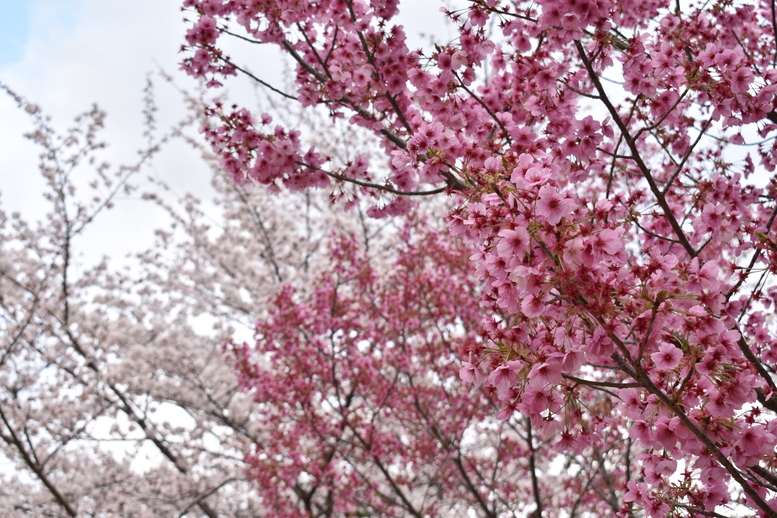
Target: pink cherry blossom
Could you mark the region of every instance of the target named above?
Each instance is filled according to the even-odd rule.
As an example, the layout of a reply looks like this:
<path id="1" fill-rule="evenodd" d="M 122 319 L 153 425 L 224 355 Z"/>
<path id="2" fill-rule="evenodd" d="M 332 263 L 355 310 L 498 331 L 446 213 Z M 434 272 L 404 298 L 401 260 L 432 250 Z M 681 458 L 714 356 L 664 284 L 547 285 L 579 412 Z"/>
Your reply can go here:
<path id="1" fill-rule="evenodd" d="M 539 198 L 537 204 L 537 209 L 538 215 L 542 216 L 549 223 L 553 225 L 558 224 L 562 218 L 570 214 L 572 206 L 572 202 L 560 194 L 555 188 L 548 186 L 542 186 L 539 191 Z"/>
<path id="2" fill-rule="evenodd" d="M 542 300 L 533 294 L 529 294 L 522 302 L 521 305 L 521 309 L 524 315 L 530 318 L 533 318 L 542 315 L 545 311 L 545 305 Z"/>
<path id="3" fill-rule="evenodd" d="M 573 498 L 600 502 L 592 516 L 630 516 L 638 506 L 644 515 L 699 514 L 722 502 L 736 501 L 750 512 L 774 518 L 771 450 L 758 450 L 748 438 L 775 422 L 773 365 L 776 328 L 770 316 L 777 301 L 772 279 L 777 263 L 772 173 L 777 167 L 777 74 L 774 70 L 774 18 L 767 4 L 716 1 L 680 11 L 659 2 L 510 2 L 495 0 L 468 3 L 465 9 L 445 11 L 456 37 L 416 49 L 397 20 L 397 3 L 344 1 L 299 5 L 269 0 L 244 10 L 242 1 L 224 4 L 193 0 L 187 4 L 195 28 L 202 17 L 213 17 L 222 31 L 214 45 L 199 29 L 192 32 L 183 69 L 207 80 L 231 74 L 236 70 L 221 48 L 229 18 L 240 37 L 277 46 L 294 66 L 294 86 L 282 93 L 308 109 L 317 104 L 335 120 L 343 119 L 376 142 L 376 151 L 362 167 L 354 168 L 348 144 L 329 154 L 308 154 L 311 145 L 293 131 L 259 128 L 239 109 L 213 105 L 205 135 L 233 179 L 299 188 L 316 185 L 379 218 L 403 218 L 414 209 L 396 198 L 443 197 L 450 236 L 466 241 L 480 311 L 477 365 L 486 379 L 482 391 L 500 402 L 493 412 L 508 422 L 528 422 L 533 434 L 565 433 L 570 453 L 619 452 L 619 475 L 610 474 L 606 497 L 587 490 Z M 568 514 L 576 499 L 536 495 L 524 513 Z M 681 458 L 688 464 L 687 475 L 668 474 Z M 477 374 L 465 364 L 462 377 L 475 381 Z M 626 447 L 628 433 L 638 445 Z"/>
<path id="4" fill-rule="evenodd" d="M 668 343 L 663 343 L 656 352 L 650 355 L 657 369 L 666 371 L 674 369 L 680 362 L 683 356 L 682 351 L 673 345 Z"/>
<path id="5" fill-rule="evenodd" d="M 529 251 L 531 243 L 531 239 L 527 231 L 522 228 L 501 230 L 500 234 L 501 238 L 497 245 L 497 252 L 500 257 L 508 259 L 517 256 L 519 257 Z"/>
<path id="6" fill-rule="evenodd" d="M 469 362 L 464 362 L 463 365 L 464 365 L 460 371 L 460 376 L 462 380 L 473 385 L 478 386 L 482 383 L 483 379 L 483 375 L 482 374 L 477 366 Z"/>
<path id="7" fill-rule="evenodd" d="M 498 390 L 501 395 L 507 392 L 517 380 L 517 377 L 513 370 L 507 366 L 502 366 L 492 371 L 487 380 Z"/>

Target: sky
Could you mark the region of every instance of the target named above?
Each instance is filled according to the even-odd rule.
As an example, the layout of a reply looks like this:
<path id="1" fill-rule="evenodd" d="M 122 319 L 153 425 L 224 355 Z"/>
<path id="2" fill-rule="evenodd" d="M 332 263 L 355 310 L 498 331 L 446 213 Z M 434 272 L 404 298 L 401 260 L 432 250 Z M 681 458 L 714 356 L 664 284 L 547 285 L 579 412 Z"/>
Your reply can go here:
<path id="1" fill-rule="evenodd" d="M 155 75 L 161 70 L 173 76 L 176 87 L 194 91 L 198 84 L 177 69 L 182 56 L 179 52 L 187 26 L 178 0 L 0 0 L 5 5 L 0 20 L 0 81 L 41 108 L 43 113 L 51 116 L 54 128 L 64 129 L 72 123 L 74 117 L 96 104 L 107 112 L 106 127 L 102 135 L 108 145 L 103 158 L 112 163 L 132 163 L 143 144 L 143 90 L 149 73 L 155 82 L 160 127 L 174 123 L 186 114 L 179 92 Z M 37 171 L 37 157 L 40 151 L 21 136 L 32 127 L 28 115 L 18 109 L 8 96 L 0 95 L 0 205 L 5 212 L 19 211 L 28 218 L 41 218 L 45 205 L 42 201 L 43 183 Z M 122 256 L 153 245 L 153 229 L 167 223 L 137 200 L 125 199 L 95 226 L 89 247 L 97 255 Z M 209 171 L 192 151 L 182 144 L 173 144 L 145 172 L 170 184 L 177 193 L 192 192 L 205 199 L 211 196 Z M 435 0 L 405 0 L 403 15 L 411 44 L 421 45 L 420 33 L 435 32 L 445 40 L 447 31 L 439 12 L 442 2 Z M 282 74 L 281 56 L 271 53 L 257 54 L 255 45 L 246 59 L 266 77 Z M 253 93 L 245 81 L 230 81 L 227 85 L 230 95 L 252 100 Z"/>
<path id="2" fill-rule="evenodd" d="M 24 47 L 30 26 L 30 2 L 6 0 L 6 5 L 3 6 L 4 17 L 0 17 L 0 66 L 15 62 L 20 59 L 23 54 Z"/>
<path id="3" fill-rule="evenodd" d="M 109 145 L 101 158 L 115 164 L 135 162 L 137 149 L 143 146 L 143 91 L 147 75 L 162 70 L 175 75 L 178 86 L 193 89 L 197 84 L 177 72 L 178 54 L 185 30 L 178 0 L 1 0 L 8 3 L 0 23 L 0 81 L 41 108 L 42 112 L 52 117 L 51 126 L 61 130 L 71 125 L 74 117 L 96 104 L 107 112 L 106 127 L 101 136 Z M 42 200 L 43 182 L 37 170 L 39 150 L 22 136 L 33 127 L 28 114 L 18 109 L 10 98 L 3 94 L 0 98 L 0 186 L 0 207 L 7 212 L 18 211 L 30 219 L 41 218 L 46 207 Z M 122 257 L 153 245 L 153 228 L 165 224 L 158 213 L 140 209 L 140 201 L 129 199 L 117 204 L 117 209 L 99 219 L 86 246 L 97 259 L 103 255 Z M 196 156 L 179 146 L 173 146 L 145 171 L 173 184 L 181 192 L 189 190 L 208 195 L 209 173 Z M 160 87 L 158 95 L 160 127 L 185 115 L 180 96 L 173 88 Z"/>
<path id="4" fill-rule="evenodd" d="M 78 105 L 97 102 L 122 117 L 140 102 L 140 90 L 146 73 L 160 66 L 171 72 L 175 70 L 180 57 L 178 53 L 185 27 L 178 0 L 27 0 L 15 1 L 6 0 L 11 6 L 9 13 L 5 8 L 0 33 L 0 79 L 42 105 L 56 117 L 78 111 Z"/>

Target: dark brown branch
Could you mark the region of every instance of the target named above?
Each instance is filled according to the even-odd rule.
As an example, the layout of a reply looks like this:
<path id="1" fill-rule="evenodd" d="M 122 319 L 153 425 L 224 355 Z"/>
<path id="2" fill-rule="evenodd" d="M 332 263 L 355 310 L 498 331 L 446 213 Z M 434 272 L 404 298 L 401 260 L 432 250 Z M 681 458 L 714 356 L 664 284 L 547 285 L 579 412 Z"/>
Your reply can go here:
<path id="1" fill-rule="evenodd" d="M 484 101 L 473 92 L 466 86 L 458 75 L 454 73 L 454 75 L 458 81 L 461 88 L 471 97 L 479 104 L 484 108 L 491 117 L 498 125 L 502 131 L 504 137 L 508 142 L 512 141 L 504 125 L 489 107 L 485 103 Z"/>
<path id="2" fill-rule="evenodd" d="M 8 430 L 10 435 L 0 434 L 0 437 L 7 443 L 15 448 L 21 456 L 25 463 L 33 472 L 42 483 L 44 484 L 55 500 L 65 511 L 70 517 L 77 517 L 77 513 L 75 510 L 44 472 L 41 466 L 32 458 L 22 442 L 15 434 L 0 406 L 0 417 Z"/>
<path id="3" fill-rule="evenodd" d="M 757 370 L 759 374 L 769 386 L 773 392 L 777 391 L 777 386 L 771 376 L 765 369 L 759 359 L 755 355 L 750 348 L 739 329 L 736 329 L 740 336 L 737 343 L 744 356 L 746 357 L 753 367 Z"/>
<path id="4" fill-rule="evenodd" d="M 608 382 L 589 380 L 582 379 L 571 375 L 563 374 L 562 375 L 564 378 L 579 384 L 595 387 L 629 388 L 641 387 L 641 384 L 637 383 L 628 383 Z"/>
<path id="5" fill-rule="evenodd" d="M 529 466 L 531 475 L 532 489 L 536 509 L 533 514 L 537 518 L 542 518 L 542 503 L 538 480 L 537 473 L 535 456 L 536 452 L 533 441 L 532 427 L 530 418 L 526 415 L 525 420 L 525 424 L 527 433 L 527 437 L 526 439 L 530 450 L 529 461 Z"/>
<path id="6" fill-rule="evenodd" d="M 666 183 L 666 184 L 661 194 L 666 195 L 674 181 L 680 174 L 684 165 L 690 157 L 691 154 L 713 121 L 712 116 L 705 124 L 700 131 L 700 132 L 696 139 L 691 145 L 688 150 L 677 165 L 675 171 Z"/>
<path id="7" fill-rule="evenodd" d="M 266 42 L 256 40 L 230 31 L 222 27 L 217 29 L 220 33 L 229 35 L 248 42 L 253 44 L 262 45 L 268 44 Z"/>
<path id="8" fill-rule="evenodd" d="M 284 41 L 282 45 L 302 68 L 310 74 L 322 84 L 328 82 L 327 78 L 303 59 L 288 41 Z M 329 101 L 346 107 L 354 111 L 359 115 L 368 119 L 374 119 L 373 115 L 362 108 L 359 108 L 348 96 L 344 96 L 338 99 Z M 388 128 L 384 127 L 377 131 L 387 138 L 401 149 L 406 149 L 406 144 L 404 140 L 392 132 Z"/>
<path id="9" fill-rule="evenodd" d="M 730 298 L 738 289 L 743 283 L 746 277 L 741 277 L 735 285 L 726 293 L 725 298 L 727 302 Z M 752 270 L 754 266 L 761 254 L 762 249 L 758 248 L 754 253 L 749 265 L 745 269 L 748 273 Z M 769 219 L 766 226 L 766 230 L 769 231 L 777 216 L 777 206 L 775 206 Z"/>
<path id="10" fill-rule="evenodd" d="M 657 121 L 650 125 L 640 129 L 634 136 L 635 139 L 638 139 L 642 132 L 647 131 L 649 132 L 657 128 L 669 115 L 679 104 L 689 91 L 687 88 L 678 98 L 675 102 Z"/>
<path id="11" fill-rule="evenodd" d="M 643 387 L 656 396 L 673 414 L 679 418 L 681 423 L 696 436 L 709 452 L 740 486 L 752 501 L 770 518 L 777 518 L 777 510 L 773 509 L 757 492 L 748 482 L 742 474 L 722 452 L 709 436 L 692 421 L 678 404 L 654 384 L 641 365 L 633 364 L 629 368 L 625 359 L 616 353 L 612 356 L 622 368 L 634 371 L 634 377 Z M 612 333 L 608 333 L 608 337 L 619 346 L 623 345 L 618 337 Z"/>
<path id="12" fill-rule="evenodd" d="M 771 23 L 774 37 L 776 41 L 776 45 L 775 52 L 773 60 L 773 66 L 777 61 L 777 15 L 775 5 L 775 0 L 770 0 Z M 773 122 L 777 123 L 777 115 L 773 110 L 768 116 Z M 774 119 L 770 118 L 774 114 Z"/>
<path id="13" fill-rule="evenodd" d="M 274 87 L 268 83 L 262 80 L 250 72 L 243 68 L 237 65 L 232 62 L 227 58 L 221 57 L 222 61 L 233 67 L 245 75 L 249 77 L 263 86 L 280 95 L 291 100 L 298 101 L 297 97 L 290 94 L 284 92 Z"/>
<path id="14" fill-rule="evenodd" d="M 632 153 L 633 159 L 642 173 L 669 223 L 682 246 L 691 258 L 696 257 L 697 253 L 689 242 L 667 202 L 665 197 L 658 187 L 649 169 L 642 159 L 635 140 L 632 136 L 616 109 L 610 101 L 597 75 L 592 66 L 580 41 L 574 40 L 579 55 L 591 79 L 608 111 L 615 121 Z"/>
<path id="15" fill-rule="evenodd" d="M 376 184 L 355 179 L 310 166 L 301 162 L 296 162 L 301 165 L 324 172 L 328 176 L 335 179 L 346 182 L 351 183 L 365 187 L 372 188 L 398 195 L 409 196 L 423 196 L 439 194 L 445 191 L 448 187 L 443 187 L 427 191 L 401 191 L 385 185 Z"/>
<path id="16" fill-rule="evenodd" d="M 748 467 L 748 469 L 759 476 L 764 480 L 768 482 L 773 486 L 777 486 L 777 476 L 770 471 L 758 465 Z"/>

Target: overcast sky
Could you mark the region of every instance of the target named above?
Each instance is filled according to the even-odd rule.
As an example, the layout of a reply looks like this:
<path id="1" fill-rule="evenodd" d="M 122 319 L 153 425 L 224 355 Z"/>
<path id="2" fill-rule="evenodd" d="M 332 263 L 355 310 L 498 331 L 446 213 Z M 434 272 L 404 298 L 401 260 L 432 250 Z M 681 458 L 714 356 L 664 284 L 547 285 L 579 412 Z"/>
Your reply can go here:
<path id="1" fill-rule="evenodd" d="M 51 115 L 56 128 L 66 128 L 75 116 L 96 103 L 108 113 L 104 138 L 110 146 L 105 155 L 110 162 L 118 163 L 130 161 L 143 142 L 142 108 L 143 89 L 148 73 L 161 69 L 174 75 L 179 87 L 195 89 L 196 83 L 177 70 L 182 56 L 178 53 L 186 30 L 179 0 L 0 0 L 5 4 L 0 22 L 0 80 Z M 28 117 L 6 96 L 0 95 L 0 205 L 6 211 L 19 210 L 36 217 L 42 209 L 41 184 L 36 167 L 38 150 L 21 137 L 31 126 Z M 151 172 L 171 183 L 181 192 L 190 190 L 207 197 L 209 174 L 187 147 L 174 146 L 155 162 Z M 102 229 L 107 235 L 99 238 L 108 255 L 123 255 L 133 248 L 152 245 L 152 229 L 141 230 L 129 199 L 121 211 L 107 219 L 105 225 L 122 227 Z M 435 31 L 444 39 L 446 32 L 439 9 L 443 2 L 436 0 L 405 0 L 403 6 L 411 6 L 404 17 L 412 47 L 420 45 L 417 33 Z M 160 85 L 158 96 L 162 126 L 179 118 L 184 114 L 179 93 Z M 250 64 L 265 73 L 283 69 L 274 54 L 252 54 Z M 230 94 L 240 95 L 241 82 L 229 81 Z M 144 213 L 147 225 L 154 226 L 153 215 Z M 131 243 L 125 238 L 129 231 L 139 240 Z"/>
<path id="2" fill-rule="evenodd" d="M 74 117 L 96 103 L 109 114 L 103 139 L 110 144 L 104 157 L 113 163 L 130 162 L 143 142 L 142 92 L 147 74 L 161 68 L 170 72 L 177 72 L 178 52 L 185 29 L 178 0 L 6 0 L 0 23 L 0 81 L 41 107 L 44 113 L 53 116 L 52 126 L 62 129 L 70 126 Z M 0 205 L 4 211 L 22 211 L 27 217 L 39 217 L 45 206 L 42 201 L 42 183 L 36 167 L 39 150 L 21 136 L 32 127 L 28 115 L 18 110 L 10 98 L 0 94 Z M 134 232 L 139 222 L 131 213 L 140 203 L 129 200 L 115 214 L 103 219 L 102 236 L 92 236 L 102 244 L 98 255 L 122 255 L 153 242 L 153 214 L 144 223 L 146 228 Z M 183 170 L 196 168 L 198 161 L 180 150 L 177 156 L 166 155 L 155 163 L 157 175 L 172 180 L 178 178 L 181 189 L 186 189 L 189 182 L 195 191 L 208 183 L 204 167 L 187 182 L 180 182 Z M 160 91 L 161 117 L 170 122 L 181 116 L 183 111 L 172 89 Z M 194 83 L 177 73 L 181 86 L 192 87 Z M 128 232 L 138 238 L 137 242 L 115 238 L 119 234 L 126 236 Z M 177 161 L 180 167 L 171 167 Z"/>

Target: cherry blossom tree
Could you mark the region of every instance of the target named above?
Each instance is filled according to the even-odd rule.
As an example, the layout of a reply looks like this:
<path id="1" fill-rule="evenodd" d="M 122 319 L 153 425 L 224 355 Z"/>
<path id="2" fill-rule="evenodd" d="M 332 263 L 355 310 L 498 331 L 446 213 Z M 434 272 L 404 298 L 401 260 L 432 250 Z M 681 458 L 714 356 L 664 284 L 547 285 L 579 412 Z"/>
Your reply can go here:
<path id="1" fill-rule="evenodd" d="M 61 135 L 39 107 L 2 86 L 33 119 L 33 131 L 27 136 L 41 148 L 40 169 L 46 183 L 45 199 L 50 210 L 42 221 L 29 222 L 18 213 L 0 216 L 2 348 L 0 364 L 0 447 L 5 461 L 0 506 L 3 516 L 185 516 L 254 515 L 256 499 L 251 497 L 239 465 L 242 437 L 255 437 L 247 407 L 226 365 L 218 359 L 218 340 L 194 331 L 178 300 L 142 274 L 118 271 L 103 260 L 90 266 L 84 257 L 84 237 L 119 198 L 138 195 L 132 177 L 165 146 L 172 134 L 150 138 L 137 163 L 113 168 L 99 160 L 103 143 L 98 136 L 105 117 L 96 107 L 80 116 L 68 131 Z M 146 115 L 154 114 L 150 96 Z"/>
<path id="2" fill-rule="evenodd" d="M 535 437 L 530 420 L 498 421 L 495 393 L 478 392 L 459 382 L 459 356 L 482 354 L 483 340 L 479 332 L 478 282 L 466 259 L 472 251 L 459 240 L 451 240 L 429 202 L 406 218 L 382 222 L 331 211 L 325 193 L 269 194 L 262 188 L 245 189 L 225 180 L 213 163 L 217 218 L 192 196 L 174 197 L 159 182 L 139 181 L 140 169 L 175 138 L 202 149 L 188 133 L 189 119 L 155 139 L 152 90 L 147 97 L 149 144 L 136 164 L 115 168 L 100 163 L 102 114 L 96 107 L 79 117 L 76 124 L 62 136 L 41 109 L 3 87 L 35 123 L 29 137 L 43 150 L 40 167 L 47 185 L 48 214 L 41 222 L 29 222 L 20 214 L 2 215 L 0 231 L 3 344 L 0 366 L 0 443 L 4 464 L 0 509 L 4 516 L 247 516 L 377 514 L 520 516 L 551 504 L 595 512 L 612 506 L 583 488 L 605 487 L 617 462 L 605 451 L 598 452 L 599 465 L 567 457 L 577 475 L 552 467 L 552 443 Z M 170 221 L 151 249 L 138 254 L 127 271 L 118 269 L 106 258 L 90 266 L 85 237 L 113 206 L 132 202 L 160 212 Z M 234 336 L 253 331 L 258 317 L 256 346 L 241 345 Z M 356 139 L 347 129 L 331 145 Z"/>
<path id="3" fill-rule="evenodd" d="M 192 24 L 187 33 L 183 69 L 217 89 L 228 76 L 242 74 L 269 91 L 369 131 L 383 148 L 383 157 L 342 157 L 306 144 L 301 129 L 273 124 L 273 113 L 254 114 L 247 107 L 214 100 L 204 132 L 234 182 L 299 188 L 335 186 L 334 198 L 361 193 L 375 218 L 408 214 L 419 196 L 451 195 L 459 205 L 448 213 L 449 232 L 477 249 L 469 266 L 480 281 L 482 346 L 460 356 L 462 381 L 483 384 L 498 402 L 497 417 L 511 423 L 526 418 L 537 435 L 567 456 L 595 448 L 621 460 L 606 461 L 610 512 L 622 516 L 725 516 L 733 513 L 777 517 L 775 365 L 775 251 L 775 165 L 777 24 L 773 0 L 752 3 L 584 0 L 470 0 L 444 11 L 457 37 L 418 49 L 409 48 L 396 0 L 301 2 L 289 0 L 184 0 Z M 295 66 L 295 86 L 284 89 L 225 52 L 227 41 L 232 49 L 274 44 Z M 361 343 L 346 333 L 326 342 L 332 354 L 351 340 L 349 351 Z M 533 510 L 534 514 L 569 515 L 577 511 L 548 503 Z M 319 332 L 306 337 L 311 356 L 326 350 Z M 264 351 L 276 329 L 259 328 L 259 349 Z M 342 401 L 325 390 L 319 402 L 342 408 Z M 343 417 L 343 433 L 361 433 Z M 352 384 L 349 372 L 343 371 L 343 384 Z"/>
<path id="4" fill-rule="evenodd" d="M 413 213 L 392 245 L 393 262 L 374 262 L 355 239 L 345 236 L 333 241 L 328 255 L 333 268 L 312 281 L 313 288 L 305 295 L 287 286 L 278 293 L 268 315 L 256 325 L 256 344 L 234 343 L 230 346 L 242 387 L 249 391 L 265 421 L 272 424 L 267 440 L 255 444 L 245 459 L 269 516 L 536 516 L 563 510 L 567 516 L 601 516 L 617 512 L 622 491 L 617 488 L 637 450 L 626 446 L 618 429 L 589 435 L 587 445 L 581 439 L 568 453 L 537 433 L 530 418 L 509 419 L 500 414 L 498 388 L 508 390 L 514 374 L 506 371 L 482 392 L 460 382 L 460 376 L 479 387 L 486 379 L 470 361 L 461 370 L 458 358 L 477 357 L 486 350 L 480 329 L 479 283 L 468 264 L 468 249 Z M 612 404 L 592 390 L 580 397 L 590 409 Z M 543 402 L 537 390 L 537 405 Z"/>
<path id="5" fill-rule="evenodd" d="M 220 174 L 214 175 L 214 187 L 225 207 L 220 221 L 204 211 L 202 203 L 190 196 L 180 200 L 152 178 L 140 180 L 142 167 L 177 138 L 202 147 L 185 133 L 196 115 L 156 137 L 152 89 L 149 84 L 146 108 L 149 142 L 136 163 L 114 168 L 102 162 L 100 133 L 105 115 L 95 107 L 79 117 L 73 127 L 61 134 L 39 107 L 1 85 L 34 122 L 29 138 L 41 149 L 40 168 L 47 186 L 43 198 L 49 209 L 43 221 L 27 221 L 22 214 L 0 214 L 0 315 L 2 343 L 0 362 L 0 450 L 3 460 L 0 512 L 3 516 L 87 516 L 146 517 L 171 516 L 262 516 L 262 508 L 242 465 L 246 445 L 262 440 L 263 426 L 222 355 L 223 341 L 240 329 L 249 330 L 282 279 L 304 285 L 306 267 L 326 232 L 314 224 L 330 222 L 316 210 L 311 197 L 292 200 L 263 198 L 220 180 Z M 126 271 L 84 254 L 95 245 L 86 237 L 114 205 L 140 203 L 170 223 L 152 249 L 139 254 Z M 302 223 L 293 234 L 289 226 Z"/>

